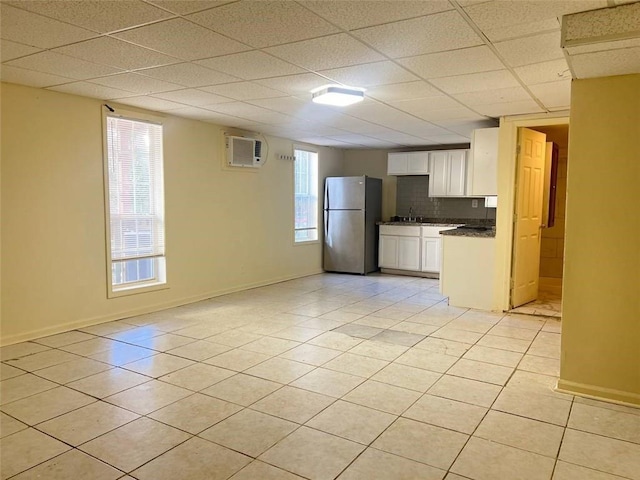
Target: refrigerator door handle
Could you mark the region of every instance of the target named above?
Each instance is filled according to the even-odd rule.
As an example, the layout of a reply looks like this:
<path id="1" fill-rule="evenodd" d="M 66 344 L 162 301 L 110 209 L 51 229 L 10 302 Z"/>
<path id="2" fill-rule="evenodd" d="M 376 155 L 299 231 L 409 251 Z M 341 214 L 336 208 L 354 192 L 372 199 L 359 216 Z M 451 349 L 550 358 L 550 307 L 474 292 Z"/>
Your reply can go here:
<path id="1" fill-rule="evenodd" d="M 327 179 L 325 182 L 325 189 L 324 208 L 325 210 L 329 210 L 329 182 Z"/>
<path id="2" fill-rule="evenodd" d="M 327 245 L 331 246 L 331 239 L 329 236 L 329 210 L 325 210 L 324 215 L 324 240 Z"/>

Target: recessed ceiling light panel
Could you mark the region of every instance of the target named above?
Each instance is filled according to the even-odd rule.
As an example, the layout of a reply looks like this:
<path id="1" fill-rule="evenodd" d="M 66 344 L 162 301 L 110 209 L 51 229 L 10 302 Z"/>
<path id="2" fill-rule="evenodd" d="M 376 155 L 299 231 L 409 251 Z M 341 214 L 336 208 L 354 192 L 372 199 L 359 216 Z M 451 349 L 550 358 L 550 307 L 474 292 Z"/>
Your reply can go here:
<path id="1" fill-rule="evenodd" d="M 364 90 L 358 88 L 334 85 L 328 85 L 319 88 L 312 91 L 312 101 L 315 103 L 334 106 L 347 106 L 362 101 L 364 98 Z"/>

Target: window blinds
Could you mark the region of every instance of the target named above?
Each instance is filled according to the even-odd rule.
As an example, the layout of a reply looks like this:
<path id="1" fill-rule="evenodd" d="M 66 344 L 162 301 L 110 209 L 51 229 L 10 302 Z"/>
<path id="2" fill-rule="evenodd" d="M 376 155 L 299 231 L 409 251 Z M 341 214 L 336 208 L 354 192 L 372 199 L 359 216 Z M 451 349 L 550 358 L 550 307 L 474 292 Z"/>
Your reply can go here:
<path id="1" fill-rule="evenodd" d="M 317 240 L 318 181 L 317 174 L 317 153 L 303 150 L 295 150 L 295 162 L 294 166 L 295 186 L 295 241 L 306 241 Z"/>
<path id="2" fill-rule="evenodd" d="M 108 175 L 111 253 L 111 260 L 115 262 L 133 259 L 160 257 L 165 255 L 164 226 L 164 195 L 163 172 L 162 125 L 118 117 L 107 116 Z"/>

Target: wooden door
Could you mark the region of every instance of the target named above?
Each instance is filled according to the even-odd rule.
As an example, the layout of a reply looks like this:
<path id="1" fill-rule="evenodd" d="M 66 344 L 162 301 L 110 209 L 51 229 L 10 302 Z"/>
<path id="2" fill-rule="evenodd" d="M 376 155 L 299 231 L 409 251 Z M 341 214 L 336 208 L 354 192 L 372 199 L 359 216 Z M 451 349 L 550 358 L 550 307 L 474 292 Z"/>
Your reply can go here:
<path id="1" fill-rule="evenodd" d="M 540 253 L 540 239 L 541 235 L 546 141 L 546 135 L 526 128 L 520 128 L 518 134 L 518 143 L 515 216 L 514 223 L 514 255 L 513 262 L 511 302 L 513 308 L 535 300 L 538 294 L 538 288 Z"/>

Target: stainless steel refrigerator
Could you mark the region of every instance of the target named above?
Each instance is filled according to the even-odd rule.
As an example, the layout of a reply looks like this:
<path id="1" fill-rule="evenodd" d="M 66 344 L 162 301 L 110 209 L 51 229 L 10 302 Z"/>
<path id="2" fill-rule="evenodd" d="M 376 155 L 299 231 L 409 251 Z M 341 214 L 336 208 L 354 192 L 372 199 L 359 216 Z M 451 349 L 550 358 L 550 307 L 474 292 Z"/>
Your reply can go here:
<path id="1" fill-rule="evenodd" d="M 324 271 L 366 274 L 377 270 L 378 229 L 376 222 L 381 221 L 382 199 L 382 180 L 365 176 L 356 177 L 327 177 L 325 181 L 324 210 Z"/>

